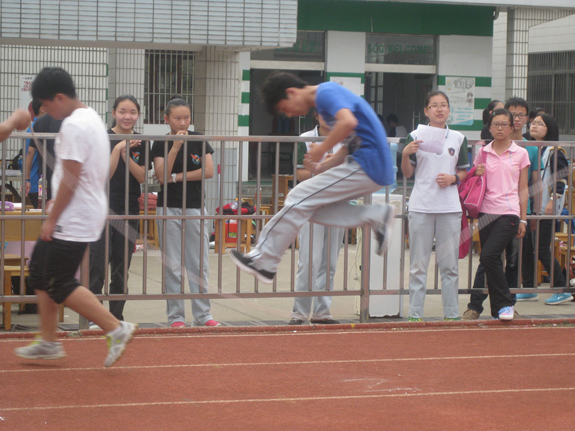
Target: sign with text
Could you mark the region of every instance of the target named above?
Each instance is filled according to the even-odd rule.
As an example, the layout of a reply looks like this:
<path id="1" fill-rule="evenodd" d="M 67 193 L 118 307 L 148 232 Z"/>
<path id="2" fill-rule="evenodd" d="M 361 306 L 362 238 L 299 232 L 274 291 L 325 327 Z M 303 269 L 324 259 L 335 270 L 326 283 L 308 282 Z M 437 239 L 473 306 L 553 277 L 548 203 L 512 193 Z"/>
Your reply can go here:
<path id="1" fill-rule="evenodd" d="M 475 77 L 446 77 L 445 91 L 450 100 L 450 115 L 448 120 L 448 124 L 453 125 L 473 125 L 474 115 L 475 87 Z"/>
<path id="2" fill-rule="evenodd" d="M 31 93 L 31 89 L 32 83 L 36 75 L 20 75 L 19 84 L 19 108 L 27 110 L 29 105 L 32 100 Z"/>
<path id="3" fill-rule="evenodd" d="M 435 65 L 435 38 L 431 36 L 410 36 L 398 35 L 376 34 L 366 34 L 366 63 L 389 64 Z"/>

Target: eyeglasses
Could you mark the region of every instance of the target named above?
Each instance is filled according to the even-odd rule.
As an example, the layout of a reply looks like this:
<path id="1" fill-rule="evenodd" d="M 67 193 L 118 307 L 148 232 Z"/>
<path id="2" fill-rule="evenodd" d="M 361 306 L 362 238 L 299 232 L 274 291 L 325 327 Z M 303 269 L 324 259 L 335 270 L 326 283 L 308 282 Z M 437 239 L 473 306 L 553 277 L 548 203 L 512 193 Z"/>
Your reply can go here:
<path id="1" fill-rule="evenodd" d="M 524 113 L 512 113 L 510 114 L 514 117 L 512 118 L 518 118 L 522 119 L 528 116 Z"/>
<path id="2" fill-rule="evenodd" d="M 545 123 L 541 122 L 533 122 L 532 121 L 531 126 L 542 127 L 547 127 Z"/>
<path id="3" fill-rule="evenodd" d="M 449 105 L 447 104 L 435 104 L 428 106 L 428 109 L 433 109 L 435 110 L 439 108 L 445 109 L 449 108 Z"/>
<path id="4" fill-rule="evenodd" d="M 491 126 L 498 129 L 500 128 L 504 129 L 509 127 L 511 125 L 508 123 L 492 123 Z"/>

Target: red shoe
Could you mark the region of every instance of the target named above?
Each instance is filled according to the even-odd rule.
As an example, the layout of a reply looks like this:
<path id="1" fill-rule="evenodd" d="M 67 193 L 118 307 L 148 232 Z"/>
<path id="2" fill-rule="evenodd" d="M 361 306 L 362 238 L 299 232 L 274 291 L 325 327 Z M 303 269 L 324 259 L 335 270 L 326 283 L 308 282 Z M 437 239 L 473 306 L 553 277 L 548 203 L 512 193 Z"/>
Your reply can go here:
<path id="1" fill-rule="evenodd" d="M 171 324 L 170 327 L 175 328 L 182 328 L 186 326 L 184 322 L 180 321 L 176 321 Z"/>
<path id="2" fill-rule="evenodd" d="M 222 325 L 218 322 L 212 319 L 210 320 L 209 320 L 203 325 L 209 327 L 215 327 L 220 326 Z"/>

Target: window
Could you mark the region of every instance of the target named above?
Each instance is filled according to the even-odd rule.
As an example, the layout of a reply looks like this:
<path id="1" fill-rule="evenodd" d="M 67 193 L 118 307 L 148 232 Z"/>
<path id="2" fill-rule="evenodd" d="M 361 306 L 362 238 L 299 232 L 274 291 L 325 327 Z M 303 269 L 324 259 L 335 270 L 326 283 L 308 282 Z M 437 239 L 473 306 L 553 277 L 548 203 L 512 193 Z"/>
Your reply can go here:
<path id="1" fill-rule="evenodd" d="M 164 124 L 163 116 L 166 104 L 174 94 L 181 95 L 189 104 L 193 106 L 194 90 L 194 52 L 188 51 L 146 50 L 144 101 L 144 124 Z"/>
<path id="2" fill-rule="evenodd" d="M 575 51 L 569 52 L 559 52 L 536 54 L 529 54 L 527 92 L 530 106 L 542 108 L 556 119 L 561 134 L 575 134 L 575 108 L 573 104 L 575 97 Z"/>

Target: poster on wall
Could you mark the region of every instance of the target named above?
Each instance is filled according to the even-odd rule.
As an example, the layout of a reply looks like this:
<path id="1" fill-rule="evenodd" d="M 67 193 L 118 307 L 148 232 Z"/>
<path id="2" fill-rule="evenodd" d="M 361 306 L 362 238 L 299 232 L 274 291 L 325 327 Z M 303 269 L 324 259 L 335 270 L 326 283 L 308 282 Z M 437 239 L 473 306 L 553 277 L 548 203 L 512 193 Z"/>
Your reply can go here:
<path id="1" fill-rule="evenodd" d="M 364 91 L 362 82 L 360 77 L 343 77 L 331 76 L 330 79 L 331 82 L 336 82 L 351 91 L 355 94 L 359 96 L 363 96 Z"/>
<path id="2" fill-rule="evenodd" d="M 19 108 L 27 110 L 29 105 L 32 100 L 31 93 L 31 86 L 34 79 L 36 75 L 20 75 L 19 86 Z"/>
<path id="3" fill-rule="evenodd" d="M 446 77 L 445 90 L 450 102 L 450 115 L 448 120 L 448 124 L 453 125 L 473 125 L 474 117 L 475 85 L 475 78 L 469 77 Z"/>

